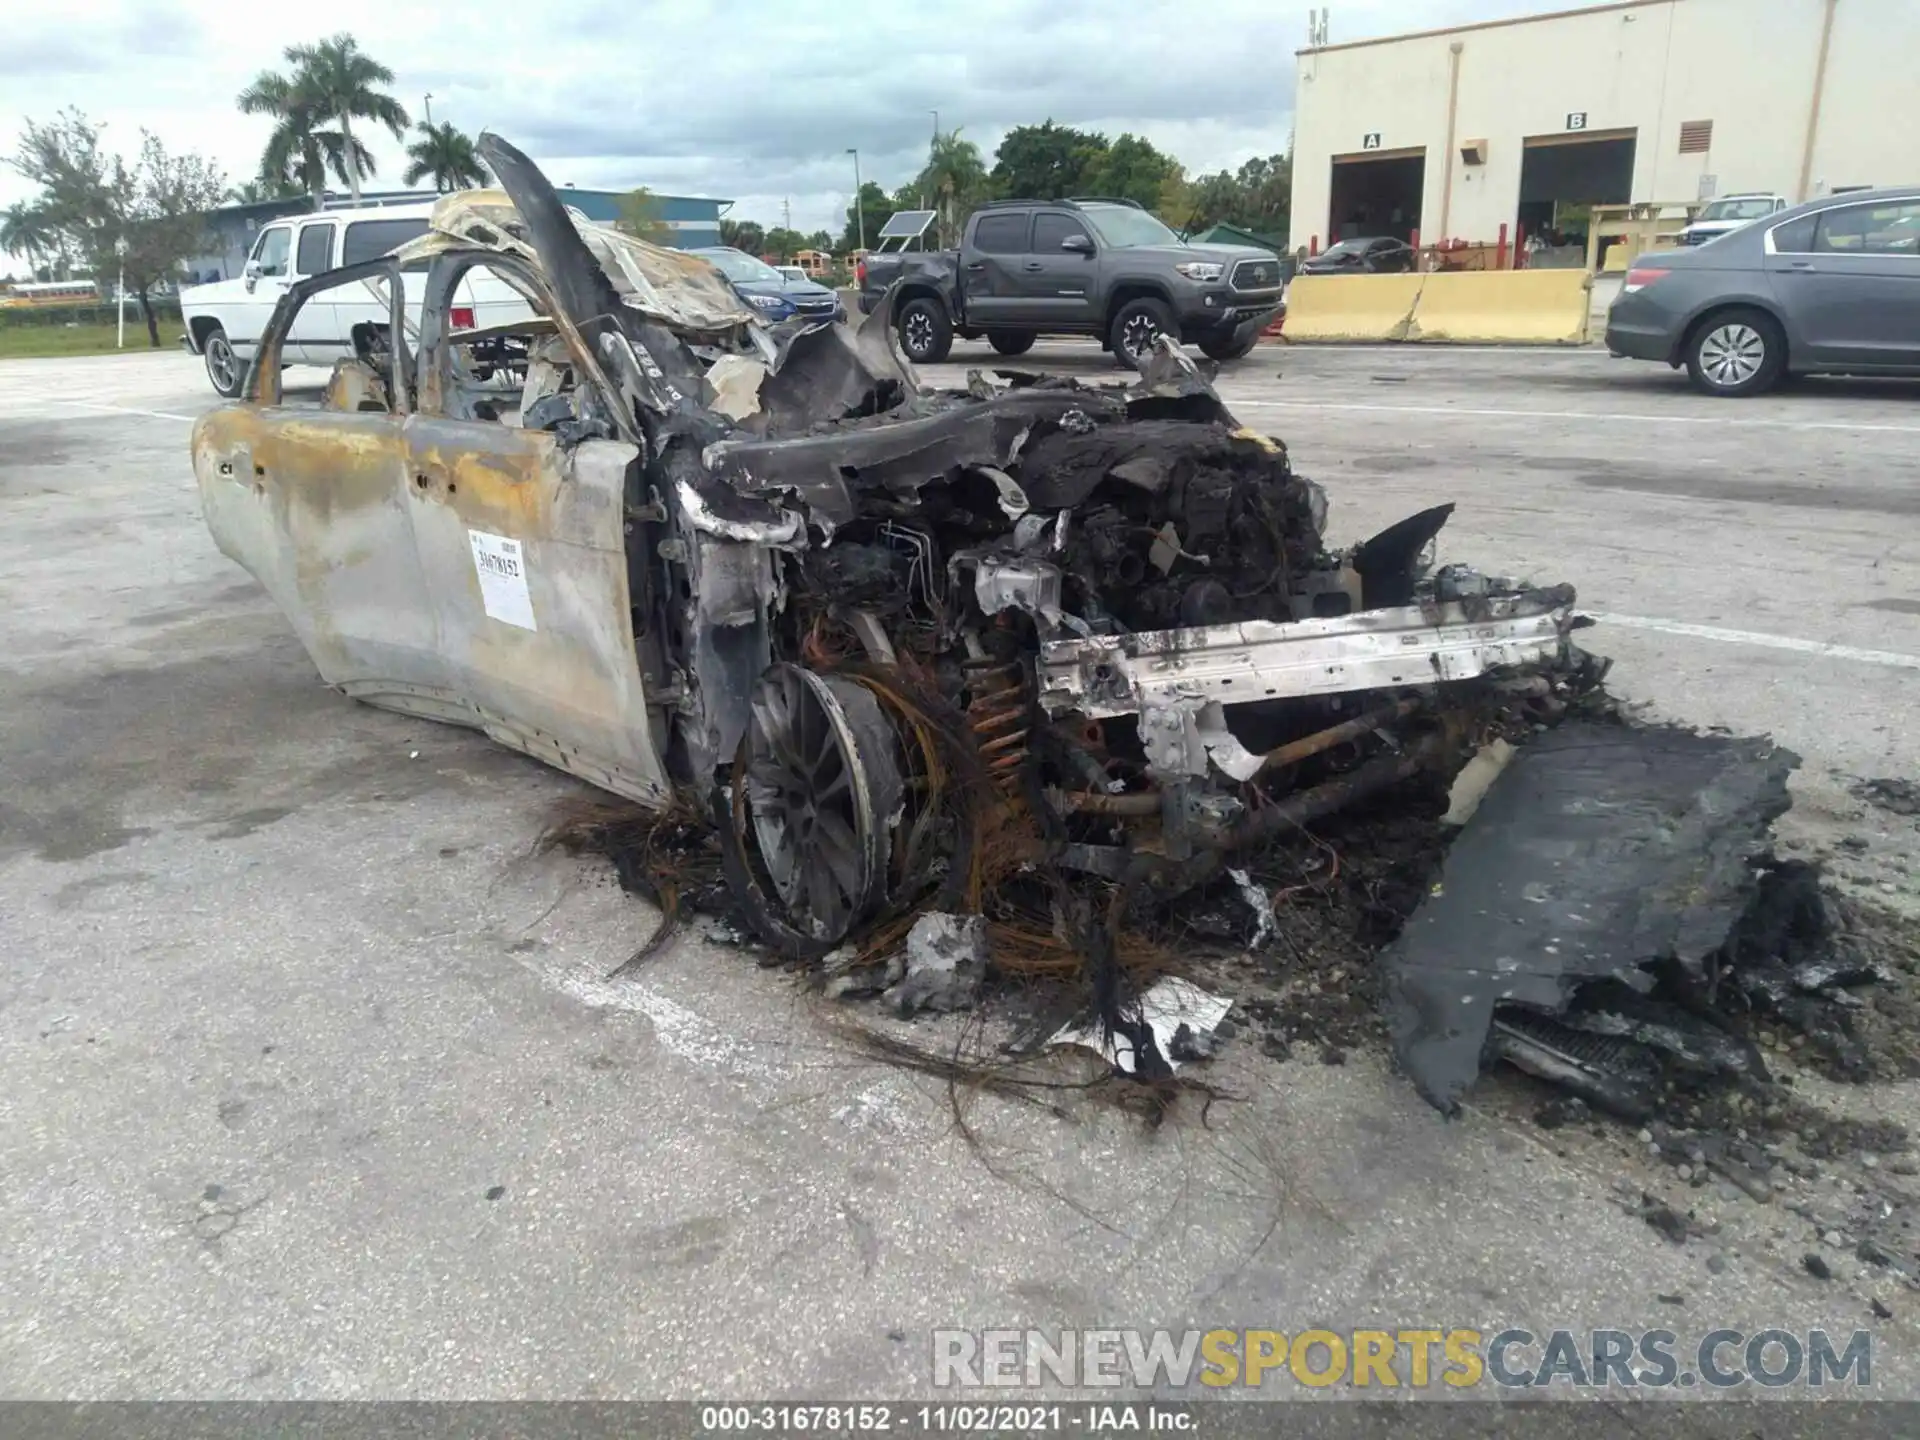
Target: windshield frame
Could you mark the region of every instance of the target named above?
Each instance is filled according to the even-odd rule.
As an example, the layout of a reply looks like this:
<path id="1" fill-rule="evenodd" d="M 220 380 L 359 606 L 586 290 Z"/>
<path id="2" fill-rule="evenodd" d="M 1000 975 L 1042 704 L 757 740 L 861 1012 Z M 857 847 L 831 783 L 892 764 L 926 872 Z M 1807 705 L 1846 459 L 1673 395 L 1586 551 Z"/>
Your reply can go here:
<path id="1" fill-rule="evenodd" d="M 1105 247 L 1115 249 L 1147 248 L 1154 246 L 1180 246 L 1185 244 L 1176 232 L 1149 211 L 1124 205 L 1086 203 L 1079 207 L 1080 216 Z"/>
<path id="2" fill-rule="evenodd" d="M 729 247 L 714 247 L 693 252 L 714 265 L 733 284 L 770 284 L 781 287 L 787 283 L 774 267 L 745 252 Z"/>

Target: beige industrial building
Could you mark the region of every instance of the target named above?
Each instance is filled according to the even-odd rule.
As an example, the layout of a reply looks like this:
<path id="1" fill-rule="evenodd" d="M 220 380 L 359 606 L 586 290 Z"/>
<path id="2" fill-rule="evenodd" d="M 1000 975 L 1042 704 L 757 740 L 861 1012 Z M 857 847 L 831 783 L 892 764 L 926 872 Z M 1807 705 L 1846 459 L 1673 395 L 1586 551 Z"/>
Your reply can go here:
<path id="1" fill-rule="evenodd" d="M 1586 206 L 1635 202 L 1682 202 L 1745 191 L 1772 191 L 1792 202 L 1847 188 L 1920 183 L 1920 126 L 1914 119 L 1920 49 L 1920 0 L 1629 0 L 1586 8 L 1347 44 L 1321 43 L 1299 52 L 1291 229 L 1295 249 L 1364 234 L 1493 242 L 1503 226 L 1574 245 L 1584 238 Z"/>

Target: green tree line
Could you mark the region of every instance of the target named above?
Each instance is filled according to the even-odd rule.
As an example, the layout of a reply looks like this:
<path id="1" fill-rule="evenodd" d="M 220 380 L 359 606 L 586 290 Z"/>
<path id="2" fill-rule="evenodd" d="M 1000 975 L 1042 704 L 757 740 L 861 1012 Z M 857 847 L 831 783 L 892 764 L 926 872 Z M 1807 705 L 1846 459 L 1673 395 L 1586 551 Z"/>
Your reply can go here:
<path id="1" fill-rule="evenodd" d="M 221 173 L 197 154 L 170 152 L 155 134 L 142 130 L 139 152 L 130 159 L 102 145 L 102 128 L 71 108 L 45 124 L 28 118 L 10 166 L 39 189 L 32 199 L 18 202 L 0 216 L 0 247 L 26 255 L 37 275 L 90 275 L 103 296 L 110 296 L 123 275 L 127 295 L 138 301 L 152 348 L 161 345 L 152 290 L 172 280 L 181 262 L 204 246 L 207 211 L 221 202 L 225 186 Z"/>
<path id="2" fill-rule="evenodd" d="M 1223 221 L 1284 244 L 1289 218 L 1291 159 L 1283 153 L 1252 159 L 1235 170 L 1190 176 L 1176 159 L 1160 151 L 1147 139 L 1127 132 L 1111 140 L 1105 135 L 1047 121 L 1013 128 L 1002 140 L 989 166 L 979 147 L 955 129 L 935 136 L 922 171 L 890 193 L 877 182 L 865 181 L 856 200 L 848 205 L 838 247 L 843 252 L 857 247 L 862 231 L 870 245 L 890 216 L 905 210 L 935 210 L 934 240 L 941 245 L 955 244 L 969 214 L 984 201 L 1001 198 L 1055 199 L 1078 195 L 1128 199 L 1154 211 L 1173 228 L 1192 235 Z"/>

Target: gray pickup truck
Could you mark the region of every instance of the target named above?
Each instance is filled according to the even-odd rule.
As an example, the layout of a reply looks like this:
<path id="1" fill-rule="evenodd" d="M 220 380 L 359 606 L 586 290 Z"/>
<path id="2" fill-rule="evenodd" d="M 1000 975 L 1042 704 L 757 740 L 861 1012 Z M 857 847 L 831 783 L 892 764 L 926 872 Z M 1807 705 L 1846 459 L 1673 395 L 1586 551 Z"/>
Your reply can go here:
<path id="1" fill-rule="evenodd" d="M 1159 334 L 1174 335 L 1221 362 L 1245 356 L 1281 305 L 1283 271 L 1278 257 L 1263 248 L 1187 243 L 1151 213 L 1127 200 L 1082 199 L 1052 201 L 1008 200 L 989 203 L 972 214 L 958 251 L 876 253 L 867 257 L 860 275 L 862 313 L 870 313 L 897 284 L 894 315 L 903 350 L 915 363 L 936 363 L 947 357 L 954 337 L 985 338 L 1003 355 L 1021 355 L 1040 334 L 1092 334 L 1123 367 L 1134 368 Z"/>

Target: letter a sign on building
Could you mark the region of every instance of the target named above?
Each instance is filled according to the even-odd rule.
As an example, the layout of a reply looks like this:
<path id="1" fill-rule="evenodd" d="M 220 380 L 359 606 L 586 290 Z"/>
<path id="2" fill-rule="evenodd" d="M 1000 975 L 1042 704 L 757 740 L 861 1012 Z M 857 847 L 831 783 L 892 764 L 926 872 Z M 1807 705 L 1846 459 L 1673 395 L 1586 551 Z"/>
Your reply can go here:
<path id="1" fill-rule="evenodd" d="M 1382 137 L 1381 132 L 1368 132 L 1363 135 L 1363 150 L 1377 150 L 1381 148 Z"/>

